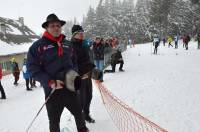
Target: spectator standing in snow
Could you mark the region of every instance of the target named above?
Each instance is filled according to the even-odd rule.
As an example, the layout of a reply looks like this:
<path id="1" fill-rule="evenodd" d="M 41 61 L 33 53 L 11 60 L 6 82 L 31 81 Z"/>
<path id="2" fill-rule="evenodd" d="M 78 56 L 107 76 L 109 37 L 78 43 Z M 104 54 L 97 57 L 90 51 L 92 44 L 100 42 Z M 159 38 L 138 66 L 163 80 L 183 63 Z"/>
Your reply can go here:
<path id="1" fill-rule="evenodd" d="M 36 87 L 36 82 L 34 78 L 30 76 L 30 82 L 31 88 L 36 88 L 37 86 Z"/>
<path id="2" fill-rule="evenodd" d="M 11 67 L 12 73 L 14 77 L 14 85 L 18 85 L 18 83 L 20 72 L 19 68 L 18 63 L 17 63 L 15 58 L 12 58 L 11 61 Z"/>
<path id="3" fill-rule="evenodd" d="M 1 95 L 1 99 L 6 99 L 6 97 L 4 89 L 1 83 L 1 82 L 3 75 L 2 68 L 0 64 L 0 89 Z"/>
<path id="4" fill-rule="evenodd" d="M 31 91 L 33 90 L 29 87 L 30 79 L 30 75 L 27 69 L 27 59 L 24 59 L 23 68 L 22 66 L 23 78 L 25 79 L 26 83 L 26 89 L 27 91 Z"/>
<path id="5" fill-rule="evenodd" d="M 72 114 L 74 116 L 76 125 L 78 132 L 88 132 L 82 112 L 80 101 L 78 98 L 77 90 L 80 88 L 81 82 L 81 78 L 76 71 L 77 65 L 72 63 L 73 53 L 72 46 L 71 42 L 66 40 L 64 35 L 60 33 L 62 32 L 62 27 L 66 22 L 60 19 L 54 14 L 50 14 L 42 25 L 45 30 L 44 34 L 43 34 L 42 38 L 35 42 L 30 48 L 28 54 L 27 62 L 27 66 L 28 70 L 34 79 L 35 79 L 41 83 L 44 89 L 46 99 L 51 94 L 52 90 L 56 90 L 55 91 L 50 98 L 46 104 L 47 111 L 49 119 L 50 132 L 60 132 L 60 119 L 64 108 L 67 108 Z"/>
<path id="6" fill-rule="evenodd" d="M 92 46 L 92 48 L 94 55 L 94 64 L 96 65 L 97 69 L 98 69 L 103 72 L 104 66 L 104 48 L 105 48 L 103 43 L 102 42 L 101 38 L 100 37 L 96 37 L 96 39 Z M 102 83 L 103 81 L 103 75 L 100 80 Z"/>
<path id="7" fill-rule="evenodd" d="M 78 66 L 78 72 L 79 74 L 82 78 L 81 86 L 80 90 L 81 102 L 84 116 L 86 121 L 90 123 L 95 123 L 95 121 L 90 115 L 90 106 L 92 98 L 92 81 L 91 77 L 92 71 L 95 67 L 95 66 L 93 63 L 93 62 L 90 57 L 90 48 L 87 41 L 85 40 L 84 35 L 84 31 L 81 25 L 74 25 L 72 28 L 72 38 L 71 40 L 73 45 L 73 49 L 76 56 L 76 62 Z"/>

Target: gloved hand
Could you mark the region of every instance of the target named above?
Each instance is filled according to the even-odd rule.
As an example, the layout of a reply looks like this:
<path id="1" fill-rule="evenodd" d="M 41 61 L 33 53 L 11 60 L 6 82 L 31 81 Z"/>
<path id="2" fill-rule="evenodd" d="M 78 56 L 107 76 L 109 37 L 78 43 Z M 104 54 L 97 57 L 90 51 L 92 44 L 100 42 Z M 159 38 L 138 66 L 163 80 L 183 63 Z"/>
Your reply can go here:
<path id="1" fill-rule="evenodd" d="M 73 70 L 68 71 L 65 75 L 65 85 L 67 89 L 73 92 L 74 92 L 80 88 L 81 86 L 81 78 L 77 72 Z"/>
<path id="2" fill-rule="evenodd" d="M 89 75 L 88 74 L 84 74 L 81 78 L 82 80 L 90 78 L 89 77 Z"/>
<path id="3" fill-rule="evenodd" d="M 103 72 L 101 70 L 97 69 L 93 69 L 92 72 L 92 79 L 96 80 L 100 80 L 103 75 Z"/>
<path id="4" fill-rule="evenodd" d="M 60 89 L 64 88 L 64 82 L 59 80 L 50 80 L 48 84 L 49 84 L 49 88 L 50 87 L 53 89 Z"/>

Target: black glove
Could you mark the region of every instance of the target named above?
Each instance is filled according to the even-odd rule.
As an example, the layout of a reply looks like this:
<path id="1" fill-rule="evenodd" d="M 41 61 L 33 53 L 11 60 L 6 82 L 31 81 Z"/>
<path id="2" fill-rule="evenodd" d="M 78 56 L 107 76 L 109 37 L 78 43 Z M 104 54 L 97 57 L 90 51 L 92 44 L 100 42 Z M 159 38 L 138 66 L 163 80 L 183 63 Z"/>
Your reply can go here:
<path id="1" fill-rule="evenodd" d="M 92 79 L 96 80 L 100 80 L 103 75 L 103 72 L 101 70 L 97 69 L 93 69 L 92 72 Z"/>

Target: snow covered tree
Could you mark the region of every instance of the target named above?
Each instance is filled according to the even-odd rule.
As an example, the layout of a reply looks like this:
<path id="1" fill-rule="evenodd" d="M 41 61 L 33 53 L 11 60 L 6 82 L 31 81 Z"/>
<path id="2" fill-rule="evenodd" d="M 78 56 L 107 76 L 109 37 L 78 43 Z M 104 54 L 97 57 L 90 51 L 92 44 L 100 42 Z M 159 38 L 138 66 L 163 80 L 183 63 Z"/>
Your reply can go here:
<path id="1" fill-rule="evenodd" d="M 93 36 L 94 35 L 95 25 L 96 18 L 95 9 L 90 6 L 89 10 L 86 17 L 84 19 L 82 24 L 85 30 L 86 34 L 86 36 Z"/>
<path id="2" fill-rule="evenodd" d="M 153 27 L 153 28 L 152 32 L 158 34 L 160 35 L 158 36 L 166 36 L 166 33 L 168 33 L 168 29 L 169 21 L 168 19 L 170 14 L 170 10 L 173 2 L 172 0 L 152 0 L 150 4 L 151 8 L 150 9 L 150 25 L 154 26 Z"/>
<path id="3" fill-rule="evenodd" d="M 135 28 L 136 36 L 135 34 L 137 44 L 138 43 L 148 41 L 151 39 L 151 34 L 150 30 L 152 27 L 150 24 L 149 16 L 150 6 L 150 1 L 148 0 L 138 0 L 135 7 L 135 15 L 136 21 Z"/>

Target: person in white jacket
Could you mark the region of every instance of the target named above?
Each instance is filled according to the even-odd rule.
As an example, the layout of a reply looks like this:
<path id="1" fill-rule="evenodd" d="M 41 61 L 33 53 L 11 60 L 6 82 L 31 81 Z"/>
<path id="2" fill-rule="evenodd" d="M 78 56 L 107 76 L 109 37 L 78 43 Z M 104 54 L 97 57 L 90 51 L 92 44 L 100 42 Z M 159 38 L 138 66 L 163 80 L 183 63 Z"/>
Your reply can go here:
<path id="1" fill-rule="evenodd" d="M 27 69 L 27 62 L 26 64 L 27 59 L 24 59 L 24 63 L 22 68 L 23 76 L 24 80 L 25 78 L 26 83 L 26 87 L 27 91 L 32 91 L 32 90 L 29 86 L 30 79 L 30 75 Z"/>

